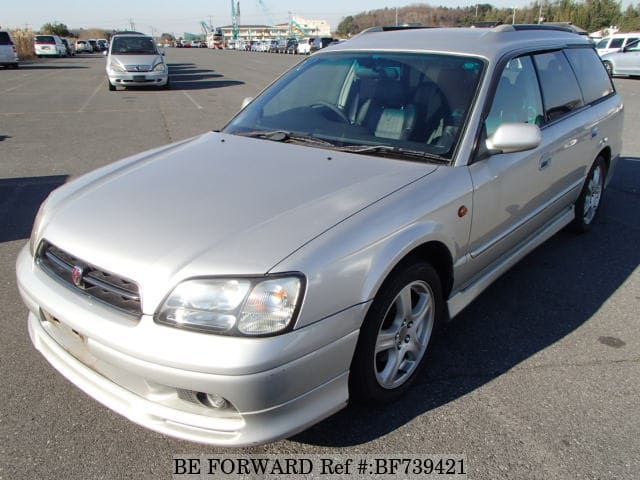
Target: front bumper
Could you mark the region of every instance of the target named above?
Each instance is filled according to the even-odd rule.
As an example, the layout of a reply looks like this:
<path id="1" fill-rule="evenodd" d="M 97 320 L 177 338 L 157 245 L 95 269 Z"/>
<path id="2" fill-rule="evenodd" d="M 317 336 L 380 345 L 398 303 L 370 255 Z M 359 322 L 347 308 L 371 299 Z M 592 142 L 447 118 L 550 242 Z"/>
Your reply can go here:
<path id="1" fill-rule="evenodd" d="M 19 290 L 30 311 L 28 324 L 31 339 L 35 346 L 56 369 L 85 392 L 116 412 L 147 428 L 186 440 L 218 445 L 242 446 L 259 444 L 291 436 L 343 408 L 348 400 L 348 370 L 357 340 L 359 324 L 366 306 L 357 306 L 309 326 L 280 336 L 256 339 L 238 339 L 182 331 L 154 324 L 152 318 L 144 315 L 138 323 L 120 318 L 107 307 L 93 303 L 53 280 L 37 268 L 26 246 L 18 257 L 17 268 Z M 219 395 L 228 401 L 227 408 L 216 409 L 197 401 L 197 392 Z M 230 362 L 232 366 L 220 364 L 220 352 L 234 343 L 240 351 Z M 123 348 L 106 333 L 114 331 L 122 340 Z M 173 345 L 170 352 L 160 336 L 168 336 Z M 130 345 L 140 345 L 140 356 L 130 352 Z M 149 361 L 155 355 L 168 361 Z M 197 350 L 189 338 L 197 338 Z"/>
<path id="2" fill-rule="evenodd" d="M 114 72 L 109 70 L 107 73 L 109 81 L 113 86 L 165 86 L 168 82 L 168 71 L 160 72 L 151 71 L 147 72 Z"/>

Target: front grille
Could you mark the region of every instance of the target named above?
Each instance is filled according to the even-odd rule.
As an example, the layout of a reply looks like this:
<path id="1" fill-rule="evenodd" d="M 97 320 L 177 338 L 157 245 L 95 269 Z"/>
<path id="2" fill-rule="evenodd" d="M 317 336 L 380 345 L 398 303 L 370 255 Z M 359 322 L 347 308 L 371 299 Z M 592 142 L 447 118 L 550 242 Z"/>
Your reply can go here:
<path id="1" fill-rule="evenodd" d="M 138 317 L 142 314 L 139 290 L 138 286 L 135 282 L 100 269 L 43 240 L 36 256 L 37 263 L 44 271 L 67 286 L 74 290 L 85 294 L 127 314 Z M 79 281 L 74 282 L 73 273 L 74 269 L 80 269 Z"/>
<path id="2" fill-rule="evenodd" d="M 126 65 L 125 67 L 128 72 L 146 72 L 151 71 L 151 66 L 149 65 Z"/>

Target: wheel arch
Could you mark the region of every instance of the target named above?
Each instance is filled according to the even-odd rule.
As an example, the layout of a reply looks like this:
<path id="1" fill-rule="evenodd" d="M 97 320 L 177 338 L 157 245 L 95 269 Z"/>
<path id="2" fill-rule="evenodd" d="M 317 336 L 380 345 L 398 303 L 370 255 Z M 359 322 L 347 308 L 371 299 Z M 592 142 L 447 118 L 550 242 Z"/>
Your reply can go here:
<path id="1" fill-rule="evenodd" d="M 453 284 L 453 258 L 449 247 L 443 242 L 439 240 L 429 240 L 408 250 L 396 260 L 395 264 L 391 267 L 384 277 L 377 286 L 375 292 L 376 296 L 388 278 L 401 269 L 417 261 L 423 261 L 428 263 L 436 270 L 441 282 L 443 298 L 445 302 L 451 291 Z"/>

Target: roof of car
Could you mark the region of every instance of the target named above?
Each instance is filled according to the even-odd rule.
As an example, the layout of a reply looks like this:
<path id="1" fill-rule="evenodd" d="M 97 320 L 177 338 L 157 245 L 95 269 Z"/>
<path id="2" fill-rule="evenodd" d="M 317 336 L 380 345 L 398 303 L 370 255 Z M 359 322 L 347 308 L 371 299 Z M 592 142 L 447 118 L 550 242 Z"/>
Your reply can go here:
<path id="1" fill-rule="evenodd" d="M 498 58 L 508 52 L 531 47 L 540 48 L 556 48 L 568 45 L 580 45 L 591 46 L 590 42 L 581 36 L 561 28 L 535 28 L 534 26 L 503 25 L 493 28 L 427 28 L 365 33 L 338 45 L 329 47 L 326 51 L 368 50 L 446 52 L 484 57 L 488 59 Z"/>

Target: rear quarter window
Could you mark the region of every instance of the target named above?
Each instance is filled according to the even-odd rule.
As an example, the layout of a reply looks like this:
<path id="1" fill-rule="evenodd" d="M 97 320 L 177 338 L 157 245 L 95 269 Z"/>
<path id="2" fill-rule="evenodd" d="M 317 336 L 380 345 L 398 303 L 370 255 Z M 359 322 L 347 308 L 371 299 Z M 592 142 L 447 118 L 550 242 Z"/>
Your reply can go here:
<path id="1" fill-rule="evenodd" d="M 565 53 L 576 75 L 586 104 L 594 102 L 613 93 L 614 89 L 609 76 L 596 52 L 590 48 L 576 48 L 574 49 L 567 49 Z"/>

